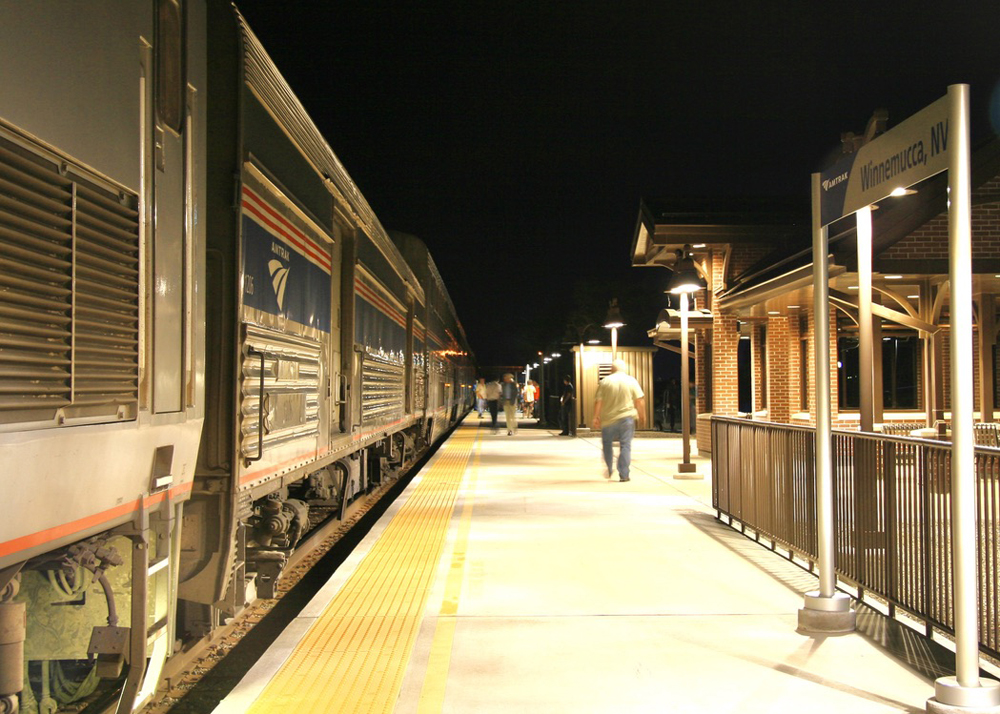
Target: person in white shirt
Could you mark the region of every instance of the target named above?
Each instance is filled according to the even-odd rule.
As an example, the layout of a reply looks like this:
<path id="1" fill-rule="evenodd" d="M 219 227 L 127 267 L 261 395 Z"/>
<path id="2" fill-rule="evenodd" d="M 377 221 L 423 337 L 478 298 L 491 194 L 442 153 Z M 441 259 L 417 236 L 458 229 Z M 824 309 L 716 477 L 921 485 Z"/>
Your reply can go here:
<path id="1" fill-rule="evenodd" d="M 630 480 L 629 473 L 631 454 L 631 444 L 637 422 L 639 426 L 644 425 L 645 410 L 644 405 L 644 394 L 638 382 L 628 374 L 626 363 L 622 360 L 614 360 L 612 367 L 612 373 L 601 381 L 597 390 L 592 428 L 601 430 L 603 455 L 606 466 L 605 477 L 610 480 L 613 466 L 613 443 L 616 439 L 620 444 L 618 462 L 619 481 L 626 482 Z"/>
<path id="2" fill-rule="evenodd" d="M 536 391 L 534 386 L 530 381 L 523 387 L 524 413 L 525 418 L 532 418 L 533 414 L 533 409 L 536 398 Z"/>
<path id="3" fill-rule="evenodd" d="M 480 419 L 483 417 L 483 413 L 486 409 L 486 382 L 485 378 L 479 378 L 475 391 L 476 401 L 476 411 L 478 412 Z"/>

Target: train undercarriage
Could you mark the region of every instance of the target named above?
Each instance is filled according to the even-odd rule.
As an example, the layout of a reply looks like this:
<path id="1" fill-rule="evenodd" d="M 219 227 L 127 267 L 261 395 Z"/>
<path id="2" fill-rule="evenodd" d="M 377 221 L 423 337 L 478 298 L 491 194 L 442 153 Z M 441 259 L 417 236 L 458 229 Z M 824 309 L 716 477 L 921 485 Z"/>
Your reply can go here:
<path id="1" fill-rule="evenodd" d="M 395 481 L 417 461 L 426 447 L 421 428 L 413 427 L 387 436 L 248 502 L 235 524 L 225 597 L 210 604 L 185 599 L 185 577 L 219 565 L 217 554 L 204 552 L 203 544 L 227 529 L 213 519 L 212 500 L 195 497 L 184 503 L 162 502 L 133 522 L 0 571 L 0 714 L 49 714 L 62 711 L 129 711 L 117 703 L 133 700 L 138 707 L 154 695 L 167 661 L 213 639 L 215 634 L 255 600 L 273 598 L 290 557 L 312 529 L 332 521 L 344 521 L 353 511 L 385 493 L 378 487 Z"/>

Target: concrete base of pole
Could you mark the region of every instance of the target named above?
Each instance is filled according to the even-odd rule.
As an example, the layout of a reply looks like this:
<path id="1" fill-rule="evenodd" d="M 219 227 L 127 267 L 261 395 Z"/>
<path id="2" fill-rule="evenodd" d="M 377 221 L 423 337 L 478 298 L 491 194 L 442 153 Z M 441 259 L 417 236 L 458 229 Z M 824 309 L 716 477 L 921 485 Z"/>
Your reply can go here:
<path id="1" fill-rule="evenodd" d="M 935 697 L 927 700 L 926 711 L 936 714 L 1000 714 L 1000 682 L 994 680 L 981 678 L 979 687 L 967 687 L 959 685 L 956 677 L 943 677 L 935 680 Z"/>
<path id="2" fill-rule="evenodd" d="M 804 633 L 833 634 L 849 633 L 856 630 L 856 612 L 850 608 L 851 598 L 843 593 L 837 592 L 831 597 L 822 597 L 818 591 L 804 594 L 805 606 L 798 611 L 798 631 Z"/>
<path id="3" fill-rule="evenodd" d="M 704 478 L 703 474 L 698 473 L 696 464 L 692 463 L 682 463 L 684 462 L 678 464 L 678 473 L 675 474 L 673 478 L 684 480 L 700 480 Z"/>

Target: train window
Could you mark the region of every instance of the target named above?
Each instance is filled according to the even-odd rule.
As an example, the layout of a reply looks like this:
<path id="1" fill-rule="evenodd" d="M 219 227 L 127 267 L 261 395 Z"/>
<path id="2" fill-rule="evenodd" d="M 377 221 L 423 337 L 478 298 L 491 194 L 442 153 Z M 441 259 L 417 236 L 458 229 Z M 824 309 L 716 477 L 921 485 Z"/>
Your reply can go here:
<path id="1" fill-rule="evenodd" d="M 157 65 L 156 74 L 157 113 L 161 124 L 177 133 L 181 131 L 184 113 L 183 47 L 182 34 L 182 11 L 178 0 L 158 0 L 156 58 Z"/>

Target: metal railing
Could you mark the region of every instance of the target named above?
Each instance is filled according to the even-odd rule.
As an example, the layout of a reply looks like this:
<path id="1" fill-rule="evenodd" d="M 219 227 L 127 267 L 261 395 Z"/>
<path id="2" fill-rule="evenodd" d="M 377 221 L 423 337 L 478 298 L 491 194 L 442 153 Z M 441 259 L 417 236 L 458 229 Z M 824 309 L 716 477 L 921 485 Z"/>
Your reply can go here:
<path id="1" fill-rule="evenodd" d="M 888 603 L 891 614 L 897 607 L 924 621 L 929 635 L 933 626 L 951 634 L 953 630 L 953 603 L 951 533 L 951 442 L 835 430 L 833 435 L 834 523 L 837 576 L 856 587 L 861 598 L 867 591 Z M 722 514 L 812 562 L 816 559 L 815 429 L 721 417 L 712 417 L 713 506 Z M 977 499 L 977 540 L 980 652 L 1000 658 L 1000 500 L 1000 449 L 977 446 L 975 452 Z"/>

